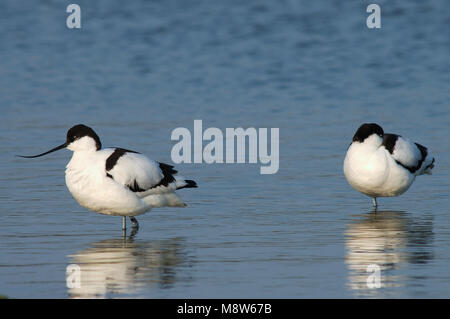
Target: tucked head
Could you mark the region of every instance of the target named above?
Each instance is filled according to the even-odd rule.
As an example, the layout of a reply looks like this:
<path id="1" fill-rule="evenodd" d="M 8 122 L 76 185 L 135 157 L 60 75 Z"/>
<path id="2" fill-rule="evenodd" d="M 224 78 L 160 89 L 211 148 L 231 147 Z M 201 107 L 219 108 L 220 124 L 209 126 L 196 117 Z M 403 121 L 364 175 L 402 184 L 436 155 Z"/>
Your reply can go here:
<path id="1" fill-rule="evenodd" d="M 358 129 L 355 134 L 353 138 L 353 142 L 364 142 L 365 139 L 375 134 L 382 138 L 383 138 L 384 132 L 382 128 L 378 125 L 375 123 L 363 123 Z"/>
<path id="2" fill-rule="evenodd" d="M 66 141 L 65 143 L 54 148 L 46 152 L 37 155 L 31 156 L 23 156 L 17 155 L 20 157 L 29 158 L 33 158 L 42 156 L 64 148 L 74 151 L 91 150 L 97 150 L 101 149 L 101 144 L 100 140 L 98 136 L 91 128 L 86 126 L 82 124 L 79 124 L 74 126 L 67 132 Z"/>

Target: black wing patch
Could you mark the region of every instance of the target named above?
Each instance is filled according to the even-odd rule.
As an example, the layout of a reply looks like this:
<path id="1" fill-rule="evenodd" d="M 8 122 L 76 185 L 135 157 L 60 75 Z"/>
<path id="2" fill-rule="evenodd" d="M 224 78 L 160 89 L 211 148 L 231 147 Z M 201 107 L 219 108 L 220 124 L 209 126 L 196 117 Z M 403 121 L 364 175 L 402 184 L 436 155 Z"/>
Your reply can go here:
<path id="1" fill-rule="evenodd" d="M 160 186 L 164 186 L 166 187 L 171 183 L 175 181 L 175 178 L 173 177 L 177 172 L 177 171 L 173 169 L 173 166 L 158 162 L 160 168 L 163 174 L 163 178 L 160 181 L 160 182 L 153 186 L 147 189 L 142 189 L 137 183 L 135 179 L 133 185 L 127 185 L 127 186 L 131 191 L 136 192 L 141 192 L 146 191 L 150 189 L 156 188 Z"/>
<path id="2" fill-rule="evenodd" d="M 163 186 L 167 187 L 171 183 L 175 182 L 174 176 L 177 172 L 172 165 L 162 163 L 158 163 L 164 177 L 155 185 L 147 189 L 142 189 L 135 179 L 132 184 L 126 185 L 131 191 L 136 192 L 143 192 L 156 187 Z M 112 154 L 107 158 L 105 166 L 107 172 L 106 175 L 108 177 L 114 179 L 112 175 L 108 173 L 116 164 L 119 158 L 128 152 L 131 153 L 135 153 L 139 154 L 138 152 L 132 151 L 125 149 L 120 148 L 116 148 Z M 187 187 L 197 187 L 195 186 L 184 186 Z"/>
<path id="3" fill-rule="evenodd" d="M 166 186 L 166 187 L 171 183 L 175 181 L 175 179 L 173 175 L 174 175 L 178 172 L 175 170 L 174 170 L 172 165 L 170 165 L 158 162 L 160 168 L 163 174 L 163 177 L 160 182 L 156 185 L 151 188 L 155 188 L 159 186 Z"/>
<path id="4" fill-rule="evenodd" d="M 396 161 L 397 165 L 398 164 L 409 171 L 409 172 L 413 174 L 414 173 L 421 168 L 422 164 L 426 157 L 428 153 L 427 148 L 417 143 L 415 143 L 415 144 L 421 153 L 421 158 L 417 161 L 417 165 L 412 167 L 405 165 L 397 160 Z M 383 140 L 382 145 L 391 153 L 389 154 L 393 154 L 395 147 L 395 145 L 399 137 L 401 137 L 400 135 L 392 134 L 384 134 L 383 136 Z"/>
<path id="5" fill-rule="evenodd" d="M 144 189 L 140 188 L 136 181 L 135 179 L 133 185 L 127 185 L 127 186 L 131 191 L 136 192 L 141 192 L 145 191 Z"/>
<path id="6" fill-rule="evenodd" d="M 417 143 L 414 144 L 417 146 L 421 153 L 421 158 L 418 162 L 418 163 L 414 171 L 414 172 L 418 170 L 422 165 L 428 154 L 428 152 L 427 148 Z M 432 165 L 434 163 L 434 159 L 433 158 L 433 162 Z"/>

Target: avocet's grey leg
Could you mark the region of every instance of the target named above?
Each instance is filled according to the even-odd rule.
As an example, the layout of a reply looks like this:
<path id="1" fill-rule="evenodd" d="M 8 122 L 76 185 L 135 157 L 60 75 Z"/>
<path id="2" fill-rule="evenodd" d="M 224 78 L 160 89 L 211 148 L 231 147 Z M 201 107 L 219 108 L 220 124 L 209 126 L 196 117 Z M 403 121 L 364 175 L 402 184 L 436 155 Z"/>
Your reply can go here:
<path id="1" fill-rule="evenodd" d="M 134 228 L 138 229 L 139 228 L 139 224 L 136 218 L 132 216 L 129 217 L 132 224 L 132 228 L 134 229 Z"/>
<path id="2" fill-rule="evenodd" d="M 377 208 L 377 202 L 376 197 L 373 197 L 373 207 L 376 208 Z"/>
<path id="3" fill-rule="evenodd" d="M 139 229 L 138 227 L 132 227 L 129 237 L 129 239 L 131 239 L 138 233 Z"/>
<path id="4" fill-rule="evenodd" d="M 127 217 L 123 216 L 123 221 L 122 230 L 126 230 L 126 218 Z"/>

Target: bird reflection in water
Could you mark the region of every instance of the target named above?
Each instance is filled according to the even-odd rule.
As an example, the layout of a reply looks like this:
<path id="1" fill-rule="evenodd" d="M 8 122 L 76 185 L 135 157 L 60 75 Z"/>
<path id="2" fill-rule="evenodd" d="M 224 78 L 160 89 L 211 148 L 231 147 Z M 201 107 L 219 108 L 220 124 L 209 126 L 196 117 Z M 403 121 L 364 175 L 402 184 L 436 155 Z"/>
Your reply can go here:
<path id="1" fill-rule="evenodd" d="M 431 244 L 433 238 L 431 217 L 412 218 L 410 214 L 399 211 L 375 211 L 369 214 L 356 216 L 353 222 L 348 225 L 345 235 L 347 252 L 346 261 L 349 270 L 348 285 L 353 290 L 357 290 L 363 294 L 378 296 L 379 289 L 370 289 L 367 283 L 368 277 L 374 273 L 367 270 L 369 265 L 376 265 L 380 271 L 380 280 L 381 288 L 396 287 L 402 287 L 408 279 L 401 270 L 409 264 L 425 263 L 432 259 Z"/>
<path id="2" fill-rule="evenodd" d="M 144 290 L 151 288 L 165 289 L 171 287 L 177 279 L 177 267 L 181 267 L 187 262 L 183 239 L 179 238 L 148 242 L 136 241 L 131 237 L 106 240 L 94 243 L 88 248 L 68 257 L 71 264 L 79 265 L 79 285 L 72 285 L 68 290 L 69 298 L 107 298 L 116 296 L 125 297 L 129 295 L 137 295 Z"/>

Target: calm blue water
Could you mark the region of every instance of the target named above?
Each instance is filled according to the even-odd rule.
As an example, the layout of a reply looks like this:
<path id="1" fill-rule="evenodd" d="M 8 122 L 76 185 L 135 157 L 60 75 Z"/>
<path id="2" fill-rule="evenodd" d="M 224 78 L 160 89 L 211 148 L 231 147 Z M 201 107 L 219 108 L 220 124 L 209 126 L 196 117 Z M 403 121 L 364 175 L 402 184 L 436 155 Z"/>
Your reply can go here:
<path id="1" fill-rule="evenodd" d="M 382 29 L 370 30 L 365 26 L 367 1 L 97 1 L 77 0 L 82 10 L 82 29 L 70 31 L 66 26 L 66 3 L 58 1 L 22 1 L 4 0 L 0 2 L 0 264 L 0 294 L 12 298 L 119 297 L 170 298 L 279 298 L 334 297 L 403 298 L 450 298 L 450 176 L 449 172 L 450 76 L 449 1 L 377 1 L 382 10 Z M 37 154 L 64 142 L 67 129 L 80 122 L 95 128 L 105 146 L 120 146 L 138 151 L 158 161 L 171 163 L 171 131 L 179 126 L 193 130 L 194 119 L 202 119 L 204 128 L 271 127 L 280 128 L 280 170 L 275 175 L 259 175 L 259 164 L 177 164 L 182 175 L 197 180 L 199 188 L 179 191 L 189 207 L 156 209 L 139 218 L 141 229 L 133 238 L 122 238 L 120 218 L 91 213 L 78 205 L 65 187 L 64 169 L 72 154 L 66 150 L 34 160 L 18 159 L 15 154 Z M 432 176 L 419 177 L 407 193 L 397 198 L 379 199 L 380 213 L 371 214 L 371 201 L 351 188 L 342 174 L 342 161 L 355 130 L 363 122 L 378 122 L 389 132 L 401 134 L 431 148 L 438 162 Z M 73 264 L 81 266 L 81 289 L 69 289 L 66 284 L 66 266 Z M 380 266 L 382 289 L 369 289 L 366 284 L 368 264 Z"/>

